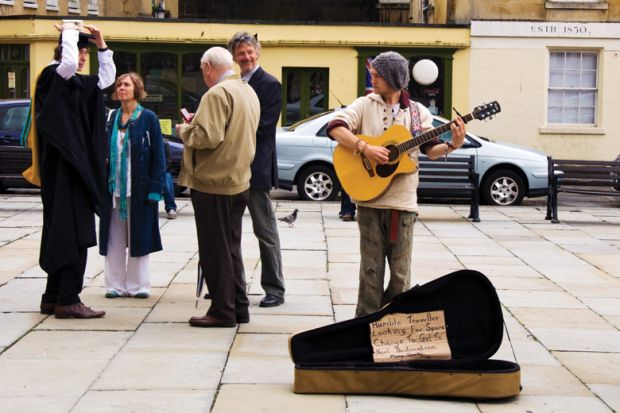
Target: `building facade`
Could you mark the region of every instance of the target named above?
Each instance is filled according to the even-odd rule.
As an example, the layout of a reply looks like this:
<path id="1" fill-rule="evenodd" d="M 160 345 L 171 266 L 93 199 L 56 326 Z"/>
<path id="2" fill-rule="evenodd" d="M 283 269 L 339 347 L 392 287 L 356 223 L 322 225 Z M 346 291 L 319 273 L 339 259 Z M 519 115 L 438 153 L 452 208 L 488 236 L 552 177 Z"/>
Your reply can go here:
<path id="1" fill-rule="evenodd" d="M 387 25 L 374 23 L 338 25 L 317 23 L 310 25 L 244 23 L 170 19 L 138 18 L 133 19 L 93 17 L 84 22 L 96 24 L 104 33 L 108 43 L 114 51 L 118 72 L 137 71 L 145 78 L 146 88 L 150 95 L 145 104 L 153 108 L 161 117 L 177 121 L 180 107 L 194 109 L 205 89 L 200 72 L 199 59 L 206 48 L 217 45 L 225 46 L 229 38 L 238 31 L 257 33 L 262 45 L 261 65 L 283 82 L 283 103 L 281 123 L 288 124 L 312 114 L 349 103 L 367 90 L 367 62 L 378 53 L 388 50 L 397 50 L 410 60 L 411 66 L 422 57 L 434 60 L 441 69 L 439 79 L 432 85 L 420 87 L 412 82 L 409 87 L 415 98 L 427 103 L 433 98 L 440 112 L 449 116 L 452 105 L 466 108 L 468 97 L 469 28 L 465 25 L 430 27 L 423 25 Z M 59 20 L 48 16 L 15 16 L 5 18 L 0 28 L 0 44 L 22 50 L 25 57 L 22 80 L 2 90 L 2 98 L 29 96 L 29 85 L 35 84 L 36 76 L 51 59 L 53 49 L 58 39 L 58 32 L 53 26 Z M 14 65 L 4 69 L 2 77 L 8 79 L 8 73 L 19 70 Z M 95 66 L 89 65 L 85 70 L 96 71 Z"/>
<path id="2" fill-rule="evenodd" d="M 617 115 L 620 111 L 620 40 L 620 0 L 550 1 L 519 0 L 502 2 L 488 1 L 472 2 L 471 17 L 470 104 L 481 101 L 498 100 L 503 107 L 497 121 L 472 125 L 470 129 L 482 135 L 536 148 L 557 158 L 573 159 L 612 160 L 620 153 L 620 123 Z"/>
<path id="3" fill-rule="evenodd" d="M 114 52 L 119 73 L 136 70 L 144 77 L 150 96 L 146 102 L 163 118 L 176 122 L 180 107 L 195 108 L 204 90 L 198 59 L 209 46 L 223 46 L 236 31 L 256 32 L 263 46 L 260 65 L 283 82 L 282 126 L 313 114 L 348 103 L 369 90 L 367 64 L 378 52 L 396 50 L 409 59 L 411 67 L 420 59 L 432 59 L 440 69 L 437 82 L 425 86 L 410 82 L 411 96 L 429 106 L 437 106 L 437 113 L 451 119 L 453 106 L 464 114 L 482 102 L 498 100 L 504 109 L 495 122 L 472 122 L 468 129 L 480 135 L 537 148 L 558 158 L 613 159 L 620 151 L 620 123 L 615 120 L 620 104 L 618 92 L 620 0 L 375 0 L 327 1 L 321 13 L 302 6 L 302 1 L 258 0 L 250 7 L 240 0 L 225 3 L 212 1 L 94 0 L 0 0 L 0 6 L 5 16 L 0 27 L 0 98 L 27 97 L 39 71 L 49 62 L 58 36 L 53 24 L 63 17 L 81 18 L 102 28 Z M 155 18 L 157 10 L 165 10 L 164 19 Z M 337 22 L 333 15 L 347 15 Z M 272 14 L 280 6 L 282 13 Z"/>

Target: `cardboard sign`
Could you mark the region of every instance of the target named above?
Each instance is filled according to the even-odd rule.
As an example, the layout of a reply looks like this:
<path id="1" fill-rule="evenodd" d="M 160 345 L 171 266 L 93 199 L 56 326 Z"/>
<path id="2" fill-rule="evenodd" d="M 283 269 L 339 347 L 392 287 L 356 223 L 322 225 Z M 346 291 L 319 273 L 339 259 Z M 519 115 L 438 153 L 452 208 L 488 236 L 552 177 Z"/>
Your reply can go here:
<path id="1" fill-rule="evenodd" d="M 447 338 L 447 333 L 443 309 L 424 313 L 399 313 L 389 314 L 370 324 L 370 337 L 373 349 L 373 360 L 378 363 L 385 362 L 395 362 L 407 360 L 426 359 L 451 359 L 451 352 Z"/>

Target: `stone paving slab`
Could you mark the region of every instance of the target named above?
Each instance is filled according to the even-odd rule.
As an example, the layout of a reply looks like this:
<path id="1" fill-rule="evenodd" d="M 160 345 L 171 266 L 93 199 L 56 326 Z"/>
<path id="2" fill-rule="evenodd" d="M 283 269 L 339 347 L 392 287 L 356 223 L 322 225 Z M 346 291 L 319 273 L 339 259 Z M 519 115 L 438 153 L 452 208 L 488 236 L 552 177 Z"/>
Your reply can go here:
<path id="1" fill-rule="evenodd" d="M 50 316 L 35 328 L 38 330 L 59 330 L 63 331 L 70 330 L 99 331 L 135 331 L 145 319 L 147 315 L 151 310 L 150 308 L 121 308 L 116 307 L 112 308 L 104 308 L 106 315 L 102 318 L 87 320 L 89 319 L 57 319 L 53 316 Z M 100 307 L 95 309 L 102 309 Z"/>
<path id="2" fill-rule="evenodd" d="M 2 406 L 3 411 L 10 412 L 48 413 L 53 412 L 69 412 L 76 401 L 75 397 L 33 396 L 16 397 L 6 396 L 8 397 L 0 396 L 0 406 Z"/>
<path id="3" fill-rule="evenodd" d="M 75 413 L 104 413 L 113 411 L 123 413 L 143 412 L 182 413 L 204 412 L 209 410 L 215 396 L 215 390 L 166 390 L 158 389 L 156 390 L 94 390 L 88 391 L 71 411 Z"/>
<path id="4" fill-rule="evenodd" d="M 242 412 L 251 413 L 279 411 L 284 412 L 306 412 L 339 413 L 346 412 L 345 396 L 333 395 L 298 395 L 292 392 L 290 385 L 282 384 L 222 384 L 217 399 L 211 411 L 215 413 L 221 413 Z"/>
<path id="5" fill-rule="evenodd" d="M 374 396 L 346 396 L 347 408 L 347 413 L 389 412 L 392 413 L 411 413 L 413 405 L 415 404 L 415 413 L 434 413 L 439 412 L 462 413 L 480 413 L 474 402 L 460 401 L 454 401 L 415 399 L 400 397 Z"/>
<path id="6" fill-rule="evenodd" d="M 12 344 L 42 321 L 47 316 L 36 313 L 29 313 L 10 312 L 6 313 L 0 313 L 0 325 L 2 328 L 0 331 L 0 347 L 6 347 Z"/>
<path id="7" fill-rule="evenodd" d="M 129 348 L 123 351 L 113 359 L 90 388 L 94 390 L 145 390 L 196 389 L 215 390 L 219 385 L 220 377 L 228 356 L 227 352 L 200 351 L 184 349 L 181 351 L 160 349 L 150 350 Z"/>
<path id="8" fill-rule="evenodd" d="M 57 397 L 61 395 L 65 397 L 71 397 L 75 401 L 86 391 L 90 388 L 91 384 L 106 366 L 108 362 L 102 360 L 92 361 L 64 359 L 47 360 L 33 359 L 20 360 L 16 359 L 6 359 L 0 360 L 0 400 L 4 397 Z M 60 372 L 70 372 L 70 374 L 63 374 L 59 377 Z"/>
<path id="9" fill-rule="evenodd" d="M 483 402 L 478 404 L 479 411 L 482 413 L 522 413 L 526 412 L 545 413 L 610 413 L 611 409 L 599 399 L 593 396 L 534 396 L 522 395 L 508 403 L 495 403 Z"/>
<path id="10" fill-rule="evenodd" d="M 253 314 L 251 317 L 251 322 L 246 324 L 240 324 L 238 333 L 257 333 L 266 334 L 270 333 L 283 334 L 291 334 L 312 329 L 333 323 L 335 319 L 331 316 L 300 316 L 278 315 L 263 315 Z"/>

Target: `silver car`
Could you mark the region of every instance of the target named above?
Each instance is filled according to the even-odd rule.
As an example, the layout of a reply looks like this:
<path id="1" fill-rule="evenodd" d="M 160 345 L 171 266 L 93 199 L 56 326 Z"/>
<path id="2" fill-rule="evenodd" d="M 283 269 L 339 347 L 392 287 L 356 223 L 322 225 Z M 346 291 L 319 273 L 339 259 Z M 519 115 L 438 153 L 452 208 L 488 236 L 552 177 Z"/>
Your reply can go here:
<path id="1" fill-rule="evenodd" d="M 276 135 L 279 182 L 279 188 L 291 190 L 296 186 L 300 198 L 304 200 L 327 201 L 336 199 L 340 190 L 340 186 L 333 166 L 332 155 L 336 142 L 331 140 L 326 134 L 327 124 L 336 112 L 332 110 L 303 120 L 289 127 L 279 128 Z M 480 177 L 481 199 L 485 204 L 502 205 L 519 205 L 525 196 L 530 197 L 547 195 L 547 160 L 546 155 L 536 150 L 504 143 L 495 142 L 468 132 L 463 147 L 453 152 L 450 156 L 464 156 L 475 155 L 476 169 Z M 434 126 L 437 127 L 450 121 L 434 115 Z M 447 132 L 439 137 L 444 141 L 451 140 L 451 132 Z M 430 189 L 422 195 L 431 197 L 436 196 Z"/>

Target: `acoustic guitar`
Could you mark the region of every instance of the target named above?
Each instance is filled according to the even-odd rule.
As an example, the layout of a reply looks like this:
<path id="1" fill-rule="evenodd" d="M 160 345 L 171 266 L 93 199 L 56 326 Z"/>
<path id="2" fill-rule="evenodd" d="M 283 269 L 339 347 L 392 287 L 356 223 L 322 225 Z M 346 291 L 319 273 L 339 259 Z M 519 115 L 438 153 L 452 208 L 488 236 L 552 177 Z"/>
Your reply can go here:
<path id="1" fill-rule="evenodd" d="M 362 154 L 355 154 L 349 149 L 337 144 L 333 154 L 333 159 L 336 172 L 342 186 L 352 199 L 359 201 L 367 201 L 377 198 L 387 190 L 395 175 L 413 173 L 417 170 L 417 163 L 406 155 L 421 145 L 450 130 L 450 125 L 455 122 L 453 121 L 436 128 L 412 137 L 410 131 L 400 125 L 394 125 L 386 130 L 381 136 L 374 137 L 365 135 L 356 136 L 371 145 L 386 147 L 389 151 L 388 163 L 379 165 L 369 159 Z M 465 123 L 475 119 L 481 120 L 489 118 L 502 110 L 497 100 L 493 102 L 476 107 L 471 113 L 461 117 Z"/>

